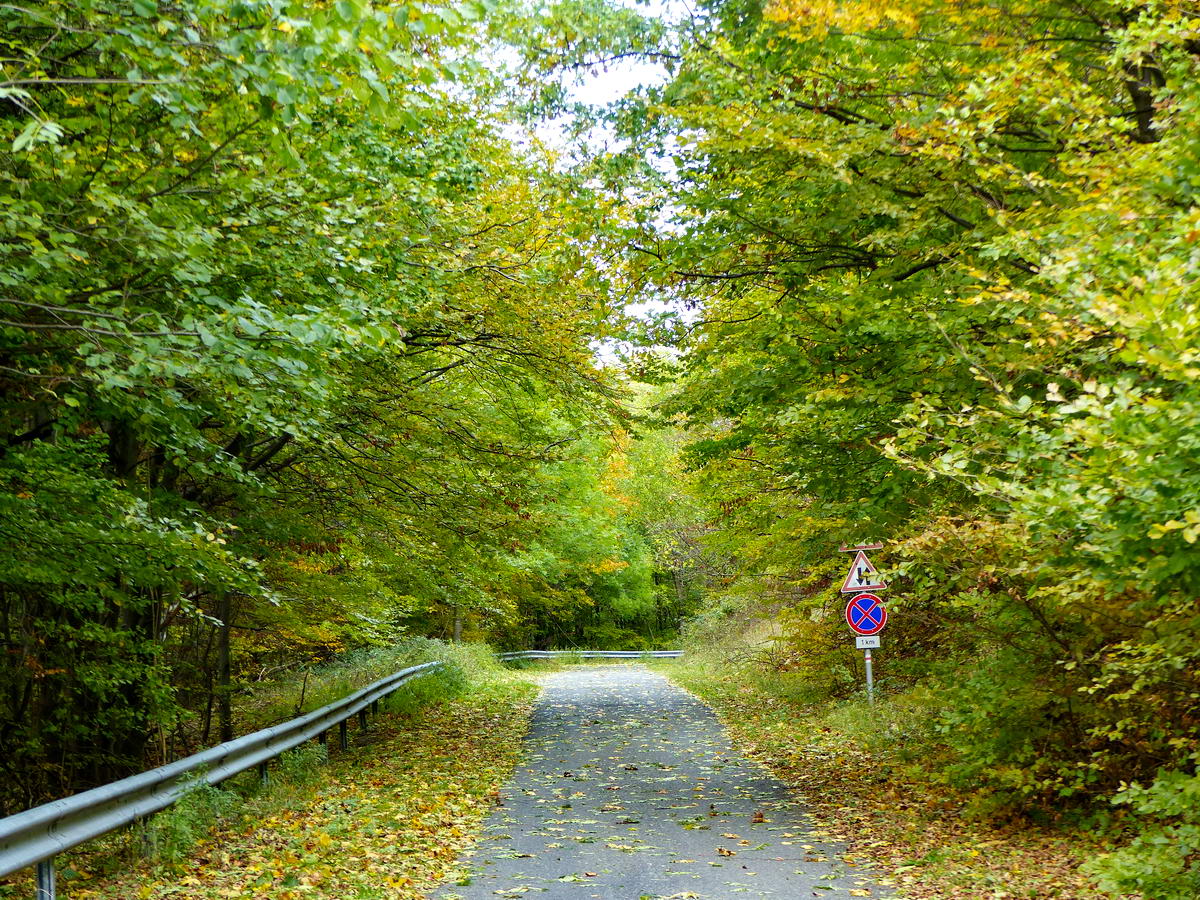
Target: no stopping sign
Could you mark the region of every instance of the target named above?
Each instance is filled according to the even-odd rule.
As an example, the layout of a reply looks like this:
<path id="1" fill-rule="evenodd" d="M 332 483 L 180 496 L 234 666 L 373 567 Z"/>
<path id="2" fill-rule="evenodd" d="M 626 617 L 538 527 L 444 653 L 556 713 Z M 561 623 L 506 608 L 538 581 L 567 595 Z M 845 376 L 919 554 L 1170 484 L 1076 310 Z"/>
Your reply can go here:
<path id="1" fill-rule="evenodd" d="M 887 621 L 887 612 L 878 596 L 868 593 L 856 595 L 847 605 L 845 613 L 846 620 L 850 628 L 858 635 L 867 636 L 873 635 L 882 631 Z"/>

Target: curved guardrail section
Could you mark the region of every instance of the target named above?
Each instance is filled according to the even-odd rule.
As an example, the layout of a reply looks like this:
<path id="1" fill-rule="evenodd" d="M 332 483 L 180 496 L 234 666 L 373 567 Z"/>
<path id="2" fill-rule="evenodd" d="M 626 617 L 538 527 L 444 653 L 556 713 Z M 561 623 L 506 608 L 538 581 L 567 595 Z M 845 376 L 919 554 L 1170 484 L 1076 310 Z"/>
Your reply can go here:
<path id="1" fill-rule="evenodd" d="M 37 900 L 55 900 L 54 856 L 170 806 L 197 782 L 216 784 L 257 766 L 265 774 L 268 761 L 312 738 L 324 740 L 329 728 L 340 726 L 342 748 L 346 748 L 346 722 L 357 714 L 365 728 L 367 710 L 409 681 L 445 668 L 441 661 L 431 661 L 399 671 L 341 699 L 295 719 L 223 743 L 154 769 L 0 819 L 0 876 L 37 865 Z M 526 651 L 498 654 L 502 661 L 561 658 L 606 659 L 675 658 L 683 651 Z"/>

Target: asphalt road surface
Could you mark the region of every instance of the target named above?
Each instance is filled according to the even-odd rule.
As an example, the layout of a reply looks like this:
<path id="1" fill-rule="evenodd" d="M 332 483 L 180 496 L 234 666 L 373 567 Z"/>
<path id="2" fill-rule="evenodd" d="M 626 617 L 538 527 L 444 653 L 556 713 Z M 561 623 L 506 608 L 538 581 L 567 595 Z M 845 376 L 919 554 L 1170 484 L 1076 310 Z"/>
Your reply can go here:
<path id="1" fill-rule="evenodd" d="M 735 750 L 710 708 L 662 676 L 637 665 L 579 667 L 548 675 L 533 716 L 523 759 L 467 864 L 473 873 L 468 882 L 443 887 L 437 897 L 470 900 L 525 897 L 534 900 L 609 898 L 616 900 L 759 897 L 794 898 L 889 897 L 890 893 L 871 882 L 867 874 L 840 859 L 844 847 L 821 838 L 805 808 L 767 771 Z"/>

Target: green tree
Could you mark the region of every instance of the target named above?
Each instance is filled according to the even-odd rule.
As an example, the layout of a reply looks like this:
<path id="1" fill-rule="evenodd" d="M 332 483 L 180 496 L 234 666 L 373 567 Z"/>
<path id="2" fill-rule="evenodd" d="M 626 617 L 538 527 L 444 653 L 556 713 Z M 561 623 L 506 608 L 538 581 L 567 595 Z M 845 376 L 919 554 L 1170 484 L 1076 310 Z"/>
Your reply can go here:
<path id="1" fill-rule="evenodd" d="M 8 50 L 3 66 L 0 358 L 5 449 L 0 459 L 0 622 L 6 646 L 1 723 L 10 807 L 103 779 L 231 732 L 231 694 L 254 673 L 397 635 L 419 613 L 433 631 L 447 609 L 475 608 L 498 620 L 506 613 L 492 586 L 509 575 L 511 546 L 531 533 L 531 489 L 542 464 L 579 451 L 564 439 L 562 421 L 602 422 L 611 414 L 610 392 L 593 366 L 588 340 L 603 332 L 610 277 L 588 254 L 589 232 L 615 202 L 501 134 L 507 115 L 494 76 L 474 61 L 483 5 L 142 3 L 114 1 L 0 9 Z"/>

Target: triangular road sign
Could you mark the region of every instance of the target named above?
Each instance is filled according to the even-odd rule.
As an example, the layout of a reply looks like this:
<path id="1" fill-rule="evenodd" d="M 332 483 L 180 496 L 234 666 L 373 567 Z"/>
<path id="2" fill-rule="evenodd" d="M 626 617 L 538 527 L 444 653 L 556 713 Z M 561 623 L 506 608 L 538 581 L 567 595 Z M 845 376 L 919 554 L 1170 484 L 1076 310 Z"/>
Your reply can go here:
<path id="1" fill-rule="evenodd" d="M 858 551 L 855 556 L 850 569 L 840 589 L 841 593 L 849 593 L 885 589 L 889 586 L 880 577 L 877 571 L 864 552 Z"/>

